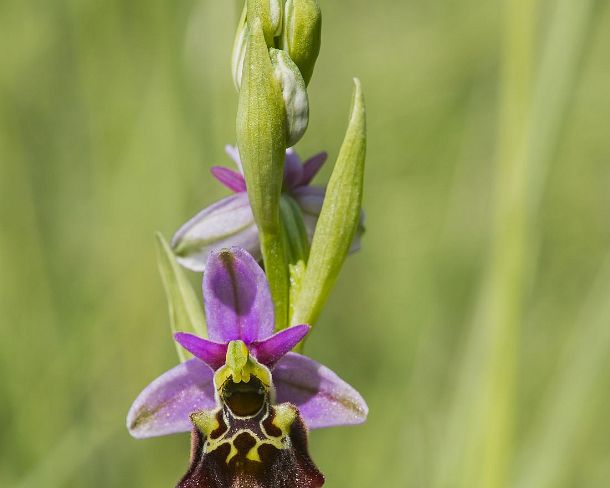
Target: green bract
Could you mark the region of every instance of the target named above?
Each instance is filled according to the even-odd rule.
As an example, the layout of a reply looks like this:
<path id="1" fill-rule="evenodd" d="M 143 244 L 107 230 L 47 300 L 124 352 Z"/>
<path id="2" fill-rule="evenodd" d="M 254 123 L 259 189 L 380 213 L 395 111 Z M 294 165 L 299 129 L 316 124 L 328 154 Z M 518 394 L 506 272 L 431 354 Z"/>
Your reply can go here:
<path id="1" fill-rule="evenodd" d="M 286 147 L 293 147 L 301 138 L 307 129 L 309 118 L 309 105 L 306 85 L 300 71 L 286 51 L 270 48 L 270 55 L 275 77 L 280 84 L 285 106 L 287 134 Z"/>
<path id="2" fill-rule="evenodd" d="M 256 19 L 260 20 L 262 29 L 266 43 L 270 47 L 274 45 L 274 37 L 281 34 L 282 22 L 282 0 L 247 0 L 246 4 L 248 13 L 247 18 L 248 23 L 251 28 L 253 23 Z"/>
<path id="3" fill-rule="evenodd" d="M 323 206 L 312 241 L 309 260 L 300 285 L 300 290 L 293 309 L 292 324 L 303 323 L 314 324 L 329 294 L 347 255 L 360 222 L 366 143 L 365 104 L 360 82 L 356 79 L 348 128 L 340 152 L 329 181 Z"/>
<path id="4" fill-rule="evenodd" d="M 186 277 L 182 268 L 178 264 L 168 244 L 160 233 L 156 233 L 158 267 L 161 275 L 168 303 L 169 310 L 170 326 L 173 333 L 187 330 L 204 337 L 206 333 L 205 319 L 199 302 L 192 287 Z M 177 347 L 178 354 L 181 361 L 188 359 L 184 349 Z"/>
<path id="5" fill-rule="evenodd" d="M 277 327 L 282 328 L 286 326 L 288 301 L 288 281 L 279 215 L 279 203 L 282 186 L 286 141 L 286 116 L 281 86 L 274 76 L 273 69 L 260 20 L 256 17 L 252 22 L 248 14 L 250 30 L 243 71 L 237 118 L 237 141 L 252 210 L 259 232 L 262 253 L 276 308 Z"/>
<path id="6" fill-rule="evenodd" d="M 315 63 L 319 53 L 321 41 L 321 12 L 316 0 L 287 0 L 285 7 L 284 22 L 282 40 L 283 47 L 288 53 L 300 70 L 306 84 L 308 84 L 313 74 Z"/>

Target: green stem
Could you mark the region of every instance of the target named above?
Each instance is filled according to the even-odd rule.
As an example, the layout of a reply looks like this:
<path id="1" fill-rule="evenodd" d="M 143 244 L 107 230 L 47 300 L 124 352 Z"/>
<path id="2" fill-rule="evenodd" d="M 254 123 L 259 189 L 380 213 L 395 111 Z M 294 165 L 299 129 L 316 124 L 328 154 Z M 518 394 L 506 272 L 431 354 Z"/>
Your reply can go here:
<path id="1" fill-rule="evenodd" d="M 275 306 L 275 314 L 276 330 L 287 328 L 289 298 L 288 300 L 289 284 L 283 239 L 281 234 L 260 233 L 261 248 L 266 272 Z"/>

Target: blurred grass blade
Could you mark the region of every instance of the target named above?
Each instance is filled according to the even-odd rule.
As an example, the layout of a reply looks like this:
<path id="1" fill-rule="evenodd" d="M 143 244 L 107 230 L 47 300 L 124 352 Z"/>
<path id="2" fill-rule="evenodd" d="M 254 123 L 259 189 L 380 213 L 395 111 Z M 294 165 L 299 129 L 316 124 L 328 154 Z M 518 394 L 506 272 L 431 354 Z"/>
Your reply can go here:
<path id="1" fill-rule="evenodd" d="M 526 266 L 528 199 L 528 167 L 536 162 L 527 158 L 529 138 L 527 126 L 533 81 L 533 61 L 536 21 L 536 0 L 506 0 L 504 4 L 503 63 L 501 80 L 500 105 L 491 240 L 486 275 L 481 288 L 477 312 L 464 358 L 451 419 L 449 441 L 446 445 L 437 482 L 438 487 L 450 486 L 476 488 L 501 488 L 505 486 L 513 451 L 513 428 L 516 381 L 515 374 L 523 312 L 524 285 L 528 282 L 528 270 Z"/>
<path id="2" fill-rule="evenodd" d="M 323 205 L 313 238 L 308 262 L 301 286 L 301 290 L 294 306 L 292 324 L 306 323 L 314 325 L 329 295 L 351 246 L 360 221 L 366 146 L 366 119 L 364 98 L 360 81 L 356 79 L 348 128 L 328 185 Z"/>
<path id="3" fill-rule="evenodd" d="M 571 479 L 566 475 L 573 466 L 573 461 L 576 457 L 579 437 L 584 432 L 584 426 L 596 420 L 588 418 L 589 408 L 594 402 L 599 401 L 604 392 L 603 386 L 605 382 L 610 361 L 610 253 L 591 290 L 572 333 L 572 337 L 566 342 L 567 348 L 556 369 L 557 378 L 539 411 L 539 416 L 533 424 L 534 429 L 521 452 L 516 465 L 518 469 L 515 482 L 509 486 L 516 488 L 553 488 L 560 485 L 562 480 Z"/>
<path id="4" fill-rule="evenodd" d="M 173 333 L 180 331 L 190 332 L 202 337 L 206 337 L 206 326 L 202 306 L 196 296 L 194 291 L 185 274 L 183 269 L 179 266 L 169 245 L 160 233 L 156 233 L 157 255 L 158 265 L 167 298 L 169 310 L 170 326 Z M 176 344 L 179 357 L 182 362 L 188 359 L 186 352 L 180 346 Z"/>
<path id="5" fill-rule="evenodd" d="M 540 207 L 549 168 L 560 140 L 561 134 L 567 120 L 566 114 L 574 97 L 574 87 L 583 73 L 580 67 L 583 56 L 589 46 L 590 37 L 594 31 L 591 26 L 594 15 L 595 0 L 558 0 L 555 4 L 550 20 L 550 26 L 542 53 L 534 91 L 534 97 L 528 122 L 531 134 L 528 157 L 538 163 L 529 168 L 528 180 L 529 192 L 528 196 L 530 213 Z M 530 263 L 537 263 L 540 243 L 538 237 L 539 228 L 535 224 L 535 220 L 530 218 L 529 230 L 532 235 L 532 250 L 529 254 Z"/>

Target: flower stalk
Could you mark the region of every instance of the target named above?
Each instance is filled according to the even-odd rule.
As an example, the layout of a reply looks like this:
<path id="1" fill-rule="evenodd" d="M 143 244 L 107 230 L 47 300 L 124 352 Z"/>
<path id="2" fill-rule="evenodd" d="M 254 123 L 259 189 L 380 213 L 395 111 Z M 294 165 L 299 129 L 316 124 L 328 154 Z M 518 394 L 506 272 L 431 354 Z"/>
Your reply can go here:
<path id="1" fill-rule="evenodd" d="M 286 327 L 288 312 L 288 278 L 279 211 L 279 203 L 282 185 L 286 137 L 285 109 L 280 85 L 274 76 L 261 21 L 257 18 L 252 19 L 248 18 L 250 32 L 246 54 L 239 100 L 237 120 L 237 141 L 252 211 L 258 228 L 262 254 L 274 299 L 279 328 Z M 258 6 L 265 2 L 257 2 Z"/>

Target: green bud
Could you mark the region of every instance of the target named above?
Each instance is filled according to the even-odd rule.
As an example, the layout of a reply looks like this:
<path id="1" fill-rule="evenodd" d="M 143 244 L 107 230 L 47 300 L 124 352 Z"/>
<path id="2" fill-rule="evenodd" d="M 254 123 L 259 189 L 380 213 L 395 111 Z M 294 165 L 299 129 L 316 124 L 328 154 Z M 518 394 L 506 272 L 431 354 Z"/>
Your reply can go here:
<path id="1" fill-rule="evenodd" d="M 362 196 L 366 146 L 366 128 L 364 99 L 359 79 L 354 79 L 355 85 L 348 128 L 329 182 L 320 216 L 315 229 L 310 251 L 310 256 L 300 285 L 301 289 L 293 308 L 292 324 L 306 323 L 313 325 L 329 295 L 347 255 L 360 222 L 360 216 Z"/>
<path id="2" fill-rule="evenodd" d="M 274 38 L 282 33 L 282 0 L 247 0 L 247 21 L 252 29 L 252 24 L 255 19 L 260 19 L 264 36 L 267 46 L 271 47 L 274 46 Z"/>
<path id="3" fill-rule="evenodd" d="M 247 45 L 249 31 L 246 17 L 247 7 L 245 4 L 244 6 L 236 32 L 231 59 L 231 67 L 235 86 L 239 92 L 241 84 L 242 73 Z"/>
<path id="4" fill-rule="evenodd" d="M 172 332 L 183 331 L 191 332 L 199 336 L 206 337 L 206 325 L 202 307 L 181 266 L 179 266 L 169 245 L 160 233 L 156 233 L 157 255 L 158 266 L 162 279 L 167 299 L 169 310 L 170 325 Z M 187 354 L 183 348 L 176 344 L 179 358 L 182 362 L 188 359 Z"/>
<path id="5" fill-rule="evenodd" d="M 276 321 L 281 329 L 286 326 L 288 312 L 288 279 L 285 262 L 279 211 L 279 203 L 282 186 L 286 143 L 286 117 L 281 87 L 274 74 L 260 19 L 254 19 L 250 24 L 249 39 L 245 59 L 237 115 L 237 141 L 252 210 L 258 228 L 265 267 L 276 309 Z"/>
<path id="6" fill-rule="evenodd" d="M 301 72 L 306 84 L 311 80 L 321 44 L 321 12 L 316 0 L 287 0 L 285 7 L 284 22 L 282 39 L 283 47 L 289 54 Z"/>
<path id="7" fill-rule="evenodd" d="M 286 51 L 270 48 L 270 55 L 275 77 L 280 84 L 285 106 L 287 134 L 286 147 L 292 147 L 301 139 L 307 128 L 309 117 L 309 107 L 307 89 L 301 73 Z"/>

